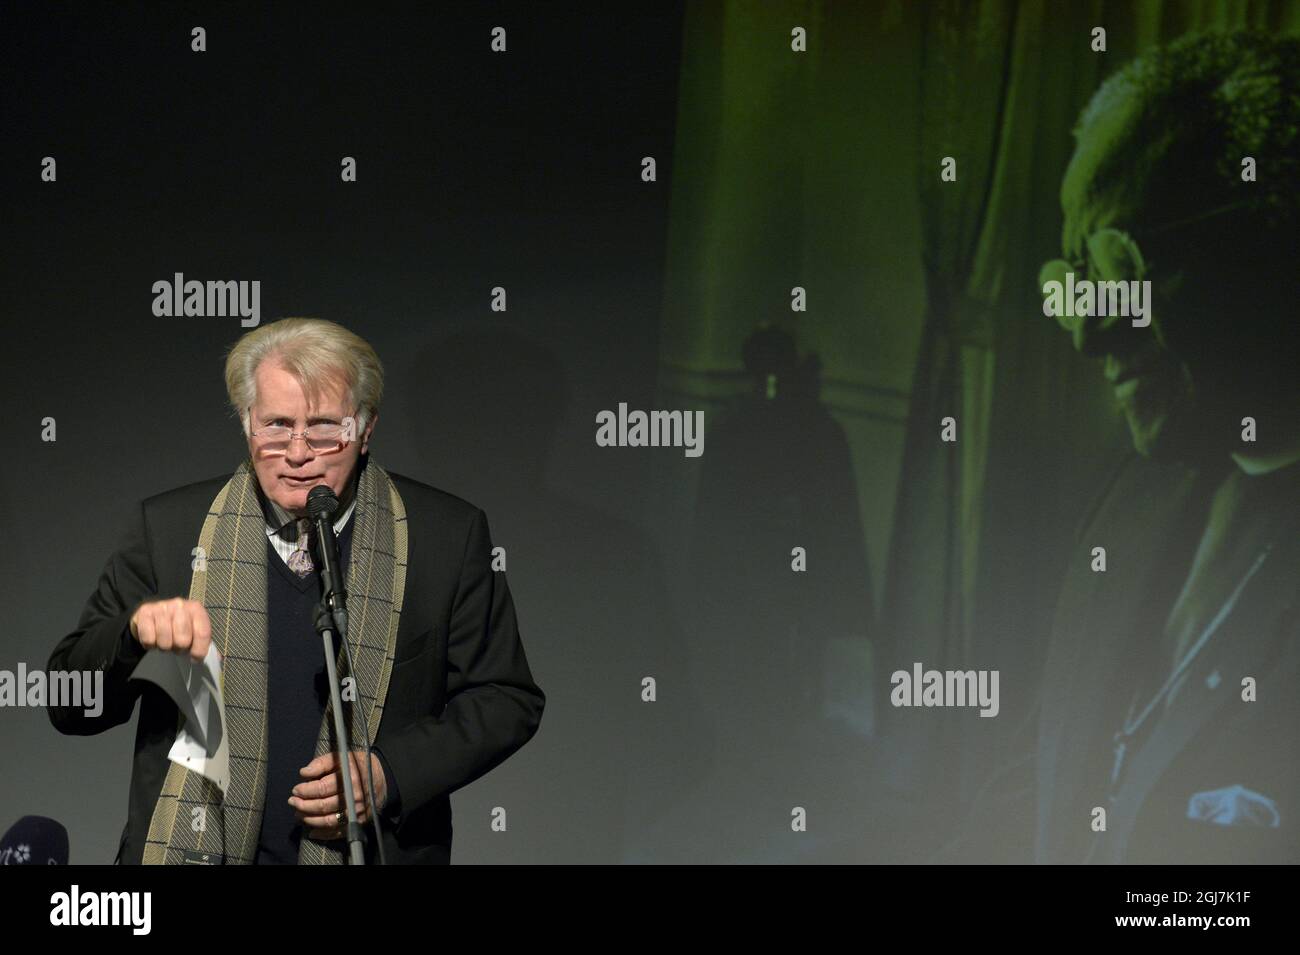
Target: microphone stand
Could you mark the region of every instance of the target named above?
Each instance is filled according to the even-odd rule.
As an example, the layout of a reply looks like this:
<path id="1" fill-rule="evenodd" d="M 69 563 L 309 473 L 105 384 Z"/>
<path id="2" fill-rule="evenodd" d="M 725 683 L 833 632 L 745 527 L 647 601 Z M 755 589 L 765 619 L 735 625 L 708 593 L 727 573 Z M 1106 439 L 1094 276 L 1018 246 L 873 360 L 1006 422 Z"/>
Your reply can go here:
<path id="1" fill-rule="evenodd" d="M 338 751 L 339 763 L 347 809 L 347 839 L 349 843 L 350 861 L 352 865 L 365 865 L 362 831 L 358 818 L 351 777 L 350 745 L 342 705 L 340 685 L 336 669 L 333 641 L 334 613 L 340 613 L 343 618 L 343 625 L 339 628 L 342 640 L 346 640 L 346 610 L 334 610 L 334 593 L 327 583 L 327 590 L 321 602 L 317 603 L 315 625 L 316 629 L 322 636 Z"/>
<path id="2" fill-rule="evenodd" d="M 322 558 L 321 573 L 324 591 L 321 601 L 316 605 L 315 628 L 322 636 L 338 751 L 339 769 L 342 780 L 347 810 L 347 834 L 351 865 L 365 865 L 362 830 L 358 819 L 351 777 L 350 745 L 342 704 L 340 684 L 336 670 L 333 637 L 336 621 L 341 641 L 347 642 L 346 590 L 342 586 L 337 556 L 327 544 L 326 537 L 318 533 L 318 551 Z M 323 518 L 328 523 L 330 516 Z"/>

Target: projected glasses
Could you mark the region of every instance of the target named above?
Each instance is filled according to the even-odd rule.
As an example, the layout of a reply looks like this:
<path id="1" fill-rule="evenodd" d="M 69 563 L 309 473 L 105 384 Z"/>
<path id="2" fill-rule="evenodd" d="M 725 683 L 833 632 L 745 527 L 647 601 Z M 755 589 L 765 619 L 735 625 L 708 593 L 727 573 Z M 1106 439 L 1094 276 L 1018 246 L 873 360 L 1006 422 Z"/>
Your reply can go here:
<path id="1" fill-rule="evenodd" d="M 1082 259 L 1070 260 L 1059 258 L 1050 260 L 1041 267 L 1038 277 L 1038 288 L 1042 291 L 1050 282 L 1059 282 L 1063 288 L 1067 283 L 1067 273 L 1073 273 L 1077 281 L 1084 279 L 1092 281 L 1142 281 L 1150 277 L 1153 265 L 1143 254 L 1139 244 L 1130 233 L 1117 228 L 1107 227 L 1090 234 L 1085 241 L 1085 255 Z M 1175 231 L 1248 205 L 1248 201 L 1240 201 L 1172 222 L 1138 230 L 1146 238 Z M 1068 328 L 1073 319 L 1058 315 L 1058 322 Z"/>
<path id="2" fill-rule="evenodd" d="M 1086 254 L 1084 258 L 1071 261 L 1061 258 L 1053 259 L 1045 263 L 1039 271 L 1039 288 L 1049 281 L 1064 281 L 1065 273 L 1072 272 L 1078 277 L 1085 277 L 1091 280 L 1139 281 L 1149 277 L 1151 265 L 1143 255 L 1137 242 L 1130 233 L 1113 227 L 1107 227 L 1090 234 L 1085 243 Z M 1248 200 L 1234 203 L 1186 218 L 1149 228 L 1137 230 L 1144 236 L 1154 236 L 1174 231 L 1247 206 Z"/>

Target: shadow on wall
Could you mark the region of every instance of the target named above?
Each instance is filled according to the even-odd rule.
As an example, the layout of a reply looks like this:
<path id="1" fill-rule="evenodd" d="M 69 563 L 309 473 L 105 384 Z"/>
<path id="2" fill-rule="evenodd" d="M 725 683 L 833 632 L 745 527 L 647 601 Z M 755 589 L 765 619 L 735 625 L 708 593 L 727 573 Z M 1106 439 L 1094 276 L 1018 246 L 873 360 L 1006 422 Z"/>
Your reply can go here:
<path id="1" fill-rule="evenodd" d="M 844 431 L 819 400 L 821 361 L 815 353 L 799 357 L 793 336 L 777 327 L 763 324 L 743 342 L 742 356 L 752 389 L 728 408 L 710 436 L 710 454 L 705 457 L 696 509 L 692 555 L 695 621 L 702 627 L 694 645 L 709 685 L 719 687 L 723 721 L 730 712 L 749 727 L 770 722 L 776 732 L 791 722 L 838 716 L 866 735 L 873 723 L 864 683 L 855 690 L 832 679 L 851 661 L 866 659 L 872 599 L 854 477 Z"/>
<path id="2" fill-rule="evenodd" d="M 820 360 L 813 354 L 800 359 L 793 336 L 774 327 L 760 326 L 742 346 L 752 391 L 728 407 L 710 433 L 692 527 L 689 641 L 696 684 L 708 688 L 705 708 L 718 740 L 708 775 L 633 855 L 634 862 L 759 862 L 846 861 L 860 850 L 841 839 L 842 822 L 860 815 L 872 724 L 869 629 L 872 617 L 871 590 L 852 468 L 845 433 L 820 401 Z M 810 820 L 807 833 L 794 828 L 801 813 Z"/>
<path id="3" fill-rule="evenodd" d="M 511 761 L 537 768 L 524 775 L 528 815 L 538 823 L 512 829 L 511 859 L 574 863 L 623 861 L 627 845 L 681 798 L 712 746 L 690 686 L 681 631 L 668 601 L 659 557 L 642 531 L 547 486 L 547 459 L 566 410 L 569 390 L 563 365 L 551 350 L 506 328 L 457 332 L 427 344 L 412 357 L 414 386 L 403 397 L 422 474 L 434 485 L 464 496 L 487 512 L 495 546 L 505 547 L 508 577 L 532 671 L 548 700 L 539 736 Z M 649 675 L 657 682 L 657 702 L 642 702 L 642 680 Z"/>

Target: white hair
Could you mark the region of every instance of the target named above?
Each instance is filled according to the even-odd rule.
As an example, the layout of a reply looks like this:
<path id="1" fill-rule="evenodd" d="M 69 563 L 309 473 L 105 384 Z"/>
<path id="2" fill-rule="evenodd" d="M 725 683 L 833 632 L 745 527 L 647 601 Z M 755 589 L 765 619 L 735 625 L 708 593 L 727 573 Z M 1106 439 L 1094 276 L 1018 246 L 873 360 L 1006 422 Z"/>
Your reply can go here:
<path id="1" fill-rule="evenodd" d="M 337 387 L 341 381 L 349 397 L 349 408 L 356 408 L 356 432 L 359 437 L 378 412 L 383 393 L 384 371 L 376 352 L 366 341 L 339 324 L 324 319 L 291 317 L 267 324 L 244 336 L 229 350 L 225 365 L 225 381 L 229 400 L 247 435 L 250 431 L 249 408 L 256 400 L 256 372 L 264 361 L 271 360 L 294 376 L 302 388 L 310 405 L 315 405 L 323 393 Z"/>

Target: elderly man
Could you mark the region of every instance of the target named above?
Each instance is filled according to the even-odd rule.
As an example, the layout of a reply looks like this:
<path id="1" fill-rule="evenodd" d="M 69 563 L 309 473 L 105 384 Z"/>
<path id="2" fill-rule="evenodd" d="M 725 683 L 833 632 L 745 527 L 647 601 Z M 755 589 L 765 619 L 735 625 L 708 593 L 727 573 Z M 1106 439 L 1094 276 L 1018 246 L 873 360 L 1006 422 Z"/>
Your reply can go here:
<path id="1" fill-rule="evenodd" d="M 1300 362 L 1292 312 L 1298 293 L 1294 254 L 1300 182 L 1300 42 L 1237 34 L 1189 37 L 1139 58 L 1099 88 L 1076 127 L 1077 147 L 1061 186 L 1064 258 L 1043 267 L 1042 285 L 1068 272 L 1097 281 L 1150 281 L 1154 306 L 1150 324 L 1111 314 L 1059 319 L 1081 353 L 1100 360 L 1139 452 L 1109 481 L 1090 510 L 1059 600 L 1036 717 L 1024 726 L 1023 756 L 986 791 L 952 849 L 970 860 L 1065 862 L 1299 862 L 1300 853 L 1300 603 L 1300 401 L 1294 378 Z M 1104 572 L 1094 548 L 1106 551 Z"/>
<path id="2" fill-rule="evenodd" d="M 528 741 L 538 728 L 545 700 L 527 664 L 506 579 L 489 565 L 492 547 L 484 512 L 456 497 L 381 468 L 368 458 L 383 389 L 383 367 L 367 342 L 332 322 L 291 317 L 244 336 L 229 353 L 225 373 L 228 396 L 248 439 L 248 457 L 233 473 L 147 498 L 137 510 L 132 532 L 109 561 L 74 630 L 57 645 L 49 669 L 104 669 L 106 705 L 97 719 L 71 707 L 51 707 L 50 720 L 64 734 L 95 734 L 129 720 L 141 699 L 128 814 L 117 858 L 124 863 L 326 864 L 346 861 L 346 810 L 333 732 L 322 642 L 316 634 L 314 609 L 322 594 L 306 500 L 312 487 L 327 485 L 340 501 L 333 519 L 348 596 L 351 672 L 340 644 L 338 673 L 351 681 L 344 705 L 352 749 L 350 773 L 360 821 L 369 822 L 368 775 L 372 778 L 388 862 L 449 863 L 452 835 L 449 794 L 491 770 Z M 168 757 L 181 720 L 175 702 L 153 683 L 128 679 L 147 652 L 178 653 L 201 661 L 212 644 L 221 653 L 230 763 L 228 792 Z M 367 862 L 377 858 L 373 838 L 366 845 Z M 373 740 L 368 774 L 363 744 Z"/>

